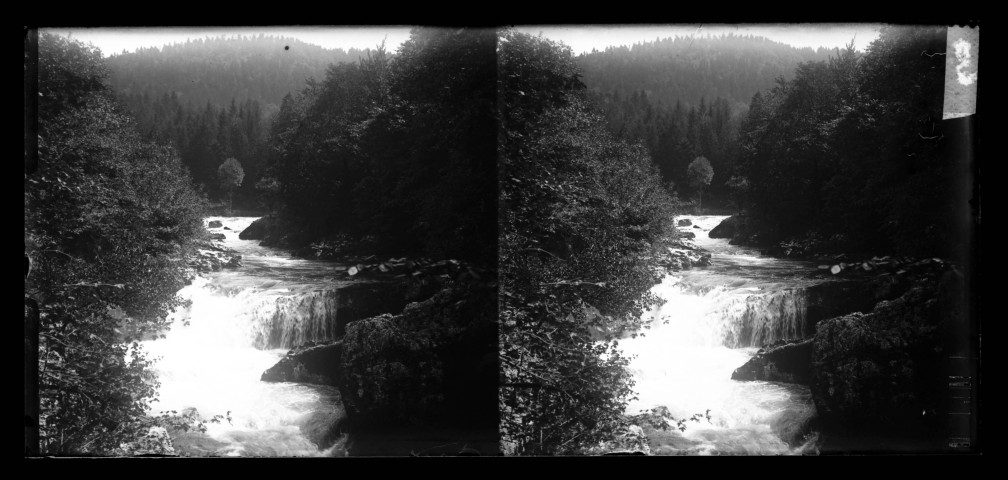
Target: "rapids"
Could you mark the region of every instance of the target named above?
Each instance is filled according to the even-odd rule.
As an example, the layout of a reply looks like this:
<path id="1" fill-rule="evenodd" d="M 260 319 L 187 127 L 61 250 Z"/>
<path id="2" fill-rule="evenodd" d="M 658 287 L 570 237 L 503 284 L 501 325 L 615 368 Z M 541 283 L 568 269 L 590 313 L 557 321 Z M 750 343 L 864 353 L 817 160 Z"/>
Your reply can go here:
<path id="1" fill-rule="evenodd" d="M 205 221 L 220 220 L 227 229 L 211 227 L 210 232 L 225 234 L 224 245 L 242 254 L 242 268 L 205 274 L 178 293 L 191 301 L 191 306 L 173 313 L 173 326 L 163 339 L 144 341 L 143 346 L 151 358 L 159 358 L 155 368 L 161 384 L 158 398 L 151 406 L 152 414 L 195 408 L 205 420 L 219 414 L 226 418 L 219 423 L 207 423 L 206 435 L 190 433 L 173 436 L 176 451 L 184 455 L 239 456 L 323 456 L 340 454 L 338 445 L 321 451 L 306 433 L 321 428 L 338 414 L 338 392 L 334 387 L 260 382 L 260 375 L 284 356 L 289 346 L 303 341 L 332 339 L 335 310 L 327 299 L 340 284 L 336 274 L 342 266 L 329 262 L 293 258 L 283 251 L 258 245 L 258 241 L 239 240 L 238 235 L 256 218 L 248 217 L 209 217 Z M 278 318 L 283 321 L 285 341 L 276 346 L 265 339 Z"/>
<path id="2" fill-rule="evenodd" d="M 816 266 L 806 262 L 766 257 L 753 250 L 728 244 L 728 240 L 708 238 L 708 232 L 726 217 L 718 216 L 686 216 L 695 226 L 678 227 L 696 233 L 695 244 L 712 252 L 712 265 L 671 274 L 651 290 L 666 301 L 646 314 L 650 326 L 641 336 L 621 340 L 619 344 L 624 353 L 632 357 L 630 367 L 636 383 L 637 399 L 628 406 L 627 413 L 632 414 L 664 405 L 677 420 L 709 412 L 711 420 L 687 421 L 685 431 L 654 431 L 649 434 L 652 453 L 672 455 L 691 454 L 801 454 L 815 451 L 815 434 L 802 435 L 803 427 L 816 413 L 806 386 L 770 382 L 730 380 L 732 372 L 747 361 L 760 347 L 778 340 L 799 338 L 812 333 L 804 331 L 805 301 L 804 288 L 821 281 L 814 276 Z"/>

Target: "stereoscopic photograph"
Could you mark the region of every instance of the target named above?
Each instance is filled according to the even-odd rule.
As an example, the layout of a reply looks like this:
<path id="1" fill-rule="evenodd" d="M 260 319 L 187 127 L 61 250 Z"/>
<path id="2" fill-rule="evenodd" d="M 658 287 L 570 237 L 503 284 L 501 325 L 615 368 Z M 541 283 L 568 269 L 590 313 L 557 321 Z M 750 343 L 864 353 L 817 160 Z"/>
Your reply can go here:
<path id="1" fill-rule="evenodd" d="M 417 26 L 25 27 L 25 459 L 91 458 L 359 457 L 979 455 L 979 25 L 753 24 Z"/>

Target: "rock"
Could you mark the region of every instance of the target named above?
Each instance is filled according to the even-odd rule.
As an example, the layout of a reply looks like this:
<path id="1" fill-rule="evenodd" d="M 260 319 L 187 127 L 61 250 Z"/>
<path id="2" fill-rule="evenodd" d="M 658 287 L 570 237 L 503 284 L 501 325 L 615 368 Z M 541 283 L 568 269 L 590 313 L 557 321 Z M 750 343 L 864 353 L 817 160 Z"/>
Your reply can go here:
<path id="1" fill-rule="evenodd" d="M 839 265 L 834 265 L 830 268 L 830 272 L 835 275 L 838 274 L 842 271 L 842 267 L 838 264 Z"/>
<path id="2" fill-rule="evenodd" d="M 694 239 L 696 238 L 696 234 L 694 232 L 690 231 L 683 231 L 685 232 L 680 232 L 680 236 L 681 238 Z"/>
<path id="3" fill-rule="evenodd" d="M 211 228 L 221 228 L 223 225 L 221 221 L 216 220 L 208 222 L 208 227 Z"/>
<path id="4" fill-rule="evenodd" d="M 801 341 L 785 341 L 760 349 L 755 356 L 733 372 L 732 380 L 756 380 L 806 384 L 810 383 L 810 370 L 812 347 L 812 339 Z"/>
<path id="5" fill-rule="evenodd" d="M 270 382 L 292 382 L 330 385 L 335 386 L 340 367 L 343 348 L 342 342 L 337 341 L 320 345 L 311 344 L 291 350 L 288 354 L 275 365 L 264 371 L 261 377 L 261 381 Z"/>
<path id="6" fill-rule="evenodd" d="M 338 384 L 351 428 L 364 429 L 446 425 L 496 427 L 500 418 L 497 411 L 498 347 L 496 288 L 491 284 L 453 282 L 428 300 L 409 304 L 400 315 L 383 315 L 355 322 L 347 326 Z"/>
<path id="7" fill-rule="evenodd" d="M 945 437 L 945 427 L 939 419 L 946 419 L 948 400 L 948 376 L 945 370 L 954 331 L 964 325 L 961 279 L 949 272 L 940 278 L 918 279 L 910 289 L 894 300 L 881 302 L 867 314 L 855 313 L 819 322 L 813 342 L 812 361 L 812 393 L 821 421 L 829 428 L 841 431 L 876 432 L 882 435 L 905 435 L 940 441 Z"/>
<path id="8" fill-rule="evenodd" d="M 208 235 L 211 240 L 226 240 L 226 235 L 222 233 L 212 233 Z"/>
<path id="9" fill-rule="evenodd" d="M 881 276 L 873 278 L 838 279 L 824 282 L 806 288 L 806 332 L 816 332 L 817 322 L 853 312 L 867 313 L 871 311 L 879 301 L 896 299 L 913 285 L 913 281 L 907 278 L 890 276 Z"/>
<path id="10" fill-rule="evenodd" d="M 226 230 L 233 230 L 230 227 L 224 226 L 223 229 Z"/>
<path id="11" fill-rule="evenodd" d="M 267 234 L 267 230 L 271 227 L 272 217 L 264 216 L 254 221 L 245 229 L 239 234 L 239 238 L 243 240 L 261 240 L 265 238 Z"/>
<path id="12" fill-rule="evenodd" d="M 730 216 L 724 220 L 715 227 L 709 231 L 708 236 L 711 238 L 723 238 L 734 239 L 738 234 L 740 228 L 744 222 L 738 216 Z"/>
<path id="13" fill-rule="evenodd" d="M 678 221 L 677 226 L 691 226 L 692 224 L 691 220 L 687 219 L 682 219 Z"/>
<path id="14" fill-rule="evenodd" d="M 701 229 L 701 227 L 697 225 L 693 225 L 693 228 L 696 229 Z"/>

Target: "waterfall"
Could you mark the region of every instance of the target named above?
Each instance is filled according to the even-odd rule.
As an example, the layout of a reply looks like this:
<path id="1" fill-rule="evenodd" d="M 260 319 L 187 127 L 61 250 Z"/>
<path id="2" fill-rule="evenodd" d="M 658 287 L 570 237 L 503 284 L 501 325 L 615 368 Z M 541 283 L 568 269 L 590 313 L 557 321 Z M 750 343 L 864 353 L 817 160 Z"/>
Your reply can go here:
<path id="1" fill-rule="evenodd" d="M 291 348 L 309 342 L 321 342 L 335 340 L 342 332 L 338 320 L 340 294 L 339 290 L 322 290 L 299 295 L 283 296 L 265 301 L 255 308 L 252 314 L 255 320 L 254 345 L 258 348 Z"/>
<path id="2" fill-rule="evenodd" d="M 176 450 L 184 455 L 241 456 L 326 456 L 340 453 L 338 446 L 319 445 L 332 425 L 343 415 L 338 390 L 328 386 L 260 382 L 261 373 L 283 357 L 289 347 L 302 342 L 334 339 L 338 332 L 337 315 L 340 297 L 332 263 L 291 258 L 284 252 L 259 246 L 258 242 L 238 240 L 238 235 L 254 218 L 215 218 L 205 220 L 220 220 L 231 230 L 210 229 L 226 235 L 225 246 L 238 250 L 243 256 L 243 266 L 236 270 L 226 270 L 203 275 L 178 293 L 190 302 L 189 306 L 174 313 L 172 326 L 164 339 L 143 341 L 143 347 L 157 362 L 155 367 L 161 387 L 149 413 L 156 415 L 163 411 L 194 409 L 205 421 L 216 415 L 230 416 L 230 421 L 207 423 L 206 434 L 191 431 L 171 433 Z"/>
<path id="3" fill-rule="evenodd" d="M 724 346 L 733 348 L 746 347 L 760 347 L 782 340 L 801 338 L 805 336 L 806 294 L 804 289 L 788 289 L 786 290 L 736 296 L 730 298 L 716 308 L 714 315 L 724 320 L 721 328 Z"/>
<path id="4" fill-rule="evenodd" d="M 803 428 L 815 414 L 809 391 L 806 386 L 763 382 L 744 382 L 731 380 L 732 372 L 747 361 L 761 346 L 781 340 L 799 338 L 809 333 L 805 324 L 807 301 L 805 288 L 809 285 L 807 273 L 815 270 L 815 266 L 794 261 L 773 259 L 718 239 L 710 239 L 705 233 L 725 217 L 689 217 L 693 224 L 686 227 L 697 233 L 696 243 L 712 252 L 712 266 L 670 274 L 651 290 L 665 302 L 646 313 L 645 319 L 649 327 L 639 337 L 621 340 L 618 346 L 632 358 L 629 367 L 634 377 L 637 396 L 627 407 L 628 415 L 664 405 L 676 419 L 684 419 L 710 411 L 711 418 L 687 422 L 685 432 L 653 432 L 649 435 L 653 454 L 801 454 L 807 447 Z"/>

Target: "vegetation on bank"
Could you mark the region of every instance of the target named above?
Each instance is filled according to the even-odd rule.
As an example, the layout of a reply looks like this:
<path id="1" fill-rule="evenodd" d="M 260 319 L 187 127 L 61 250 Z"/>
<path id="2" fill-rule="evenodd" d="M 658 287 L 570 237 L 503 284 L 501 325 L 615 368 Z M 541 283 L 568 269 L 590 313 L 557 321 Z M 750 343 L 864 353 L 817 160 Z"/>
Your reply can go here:
<path id="1" fill-rule="evenodd" d="M 311 243 L 326 245 L 329 256 L 359 250 L 377 254 L 454 258 L 488 266 L 497 264 L 496 200 L 497 186 L 497 114 L 495 36 L 492 30 L 415 29 L 393 59 L 382 47 L 359 62 L 333 65 L 323 81 L 312 82 L 300 93 L 286 97 L 272 125 L 265 181 L 269 186 L 290 247 L 304 247 Z"/>
<path id="2" fill-rule="evenodd" d="M 766 246 L 778 246 L 787 253 L 802 255 L 827 252 L 952 257 L 964 247 L 957 231 L 963 208 L 956 189 L 966 188 L 962 160 L 950 154 L 942 133 L 945 56 L 927 54 L 944 52 L 946 37 L 943 27 L 885 27 L 863 55 L 849 47 L 827 61 L 803 63 L 793 78 L 755 96 L 742 129 L 742 154 L 736 174 L 747 185 L 736 197 L 749 208 L 743 242 Z"/>
<path id="3" fill-rule="evenodd" d="M 137 339 L 168 326 L 168 315 L 182 303 L 175 293 L 187 283 L 185 259 L 203 230 L 202 217 L 205 201 L 197 192 L 173 149 L 143 139 L 130 118 L 115 100 L 106 82 L 108 73 L 99 51 L 63 37 L 41 32 L 38 43 L 38 169 L 25 173 L 25 255 L 29 265 L 25 279 L 26 319 L 35 311 L 38 316 L 39 419 L 40 453 L 48 455 L 104 454 L 134 450 L 154 426 L 185 427 L 191 422 L 175 415 L 149 416 L 148 402 L 157 396 L 158 381 Z"/>
<path id="4" fill-rule="evenodd" d="M 499 386 L 502 448 L 507 455 L 583 453 L 607 444 L 618 450 L 620 440 L 635 439 L 624 411 L 633 393 L 633 380 L 618 346 L 618 332 L 641 328 L 641 314 L 660 300 L 648 291 L 659 279 L 656 268 L 665 241 L 674 236 L 675 198 L 668 192 L 644 147 L 621 142 L 610 134 L 601 115 L 590 105 L 569 48 L 541 38 L 505 30 L 499 39 L 500 151 L 500 357 L 501 365 Z"/>

